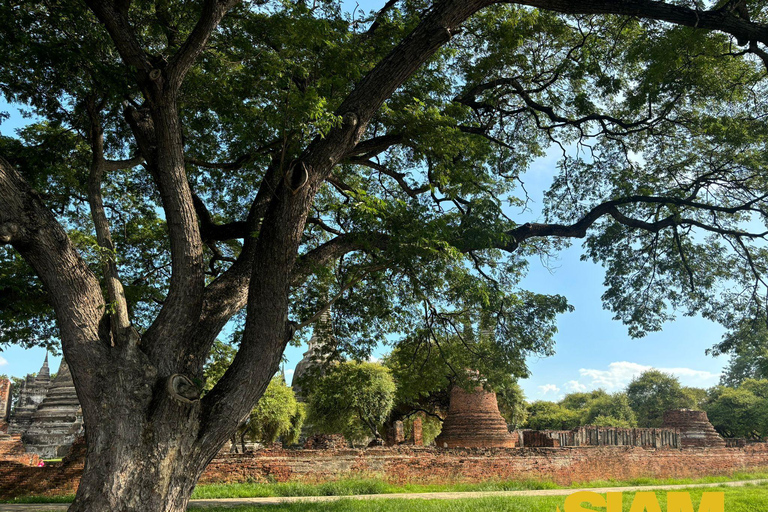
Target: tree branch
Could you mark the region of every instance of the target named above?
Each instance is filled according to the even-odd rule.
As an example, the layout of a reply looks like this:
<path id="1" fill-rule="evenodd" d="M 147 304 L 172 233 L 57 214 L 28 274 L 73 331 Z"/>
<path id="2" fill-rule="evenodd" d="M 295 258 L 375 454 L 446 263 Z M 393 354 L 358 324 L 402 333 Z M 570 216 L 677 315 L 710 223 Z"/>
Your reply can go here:
<path id="1" fill-rule="evenodd" d="M 205 0 L 199 20 L 186 40 L 168 63 L 167 72 L 169 84 L 175 91 L 180 87 L 187 73 L 204 49 L 212 33 L 218 26 L 224 15 L 241 0 Z"/>
<path id="2" fill-rule="evenodd" d="M 292 332 L 285 317 L 294 274 L 293 270 L 305 225 L 315 195 L 334 167 L 358 142 L 371 119 L 393 92 L 426 62 L 440 47 L 446 43 L 468 17 L 489 4 L 492 0 L 444 0 L 435 4 L 415 29 L 407 36 L 360 81 L 335 112 L 343 121 L 323 137 L 317 137 L 297 159 L 308 176 L 302 187 L 296 190 L 283 181 L 275 192 L 266 213 L 258 239 L 253 267 L 255 271 L 250 279 L 245 330 L 239 350 L 232 364 L 213 389 L 202 400 L 204 418 L 200 446 L 205 446 L 205 437 L 212 436 L 217 440 L 236 427 L 234 417 L 241 418 L 253 406 L 277 368 L 281 356 Z"/>
<path id="3" fill-rule="evenodd" d="M 44 284 L 56 314 L 65 356 L 69 362 L 81 401 L 92 403 L 101 390 L 94 389 L 94 368 L 104 368 L 109 348 L 109 329 L 101 329 L 101 320 L 105 311 L 104 298 L 98 281 L 80 256 L 62 227 L 34 190 L 27 184 L 19 173 L 4 159 L 0 156 L 0 244 L 11 244 L 31 266 Z M 97 421 L 96 417 L 88 417 L 87 412 L 85 421 Z M 96 408 L 83 408 L 92 411 Z"/>
<path id="4" fill-rule="evenodd" d="M 654 0 L 499 0 L 494 3 L 510 3 L 535 7 L 567 14 L 612 14 L 633 16 L 640 18 L 660 20 L 688 27 L 719 31 L 735 36 L 742 46 L 750 41 L 757 41 L 768 45 L 768 25 L 749 21 L 739 10 L 729 9 L 727 5 L 719 9 L 709 10 L 701 10 Z"/>
<path id="5" fill-rule="evenodd" d="M 87 109 L 90 125 L 89 135 L 92 153 L 92 159 L 88 182 L 88 200 L 95 229 L 97 242 L 102 251 L 100 255 L 104 274 L 109 301 L 112 305 L 113 311 L 111 317 L 113 339 L 115 343 L 138 342 L 138 336 L 132 336 L 128 331 L 130 324 L 127 302 L 115 260 L 115 249 L 112 239 L 108 220 L 105 213 L 101 188 L 104 175 L 107 169 L 107 165 L 104 156 L 104 139 L 100 113 L 100 105 L 96 105 L 95 98 L 91 97 L 87 101 Z"/>

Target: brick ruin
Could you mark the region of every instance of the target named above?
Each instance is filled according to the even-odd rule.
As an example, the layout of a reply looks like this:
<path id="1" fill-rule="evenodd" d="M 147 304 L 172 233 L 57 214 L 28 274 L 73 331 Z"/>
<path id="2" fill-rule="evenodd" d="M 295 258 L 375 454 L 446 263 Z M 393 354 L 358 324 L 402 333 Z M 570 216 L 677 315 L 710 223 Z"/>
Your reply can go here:
<path id="1" fill-rule="evenodd" d="M 663 427 L 668 428 L 675 429 L 680 432 L 682 444 L 682 448 L 691 447 L 723 447 L 726 445 L 725 441 L 717 432 L 709 421 L 706 412 L 687 409 L 665 411 L 663 417 Z"/>
<path id="2" fill-rule="evenodd" d="M 591 446 L 633 446 L 647 448 L 682 448 L 680 432 L 675 429 L 631 428 L 625 428 L 590 426 L 582 426 L 572 430 L 556 431 L 544 431 L 524 430 L 520 431 L 520 446 L 529 447 L 568 447 Z"/>
<path id="3" fill-rule="evenodd" d="M 324 362 L 328 356 L 328 351 L 336 346 L 336 341 L 333 331 L 333 327 L 330 308 L 323 312 L 315 323 L 313 329 L 313 333 L 308 343 L 308 348 L 303 357 L 295 367 L 292 379 L 292 388 L 298 402 L 305 402 L 306 398 L 301 388 L 300 383 L 301 379 L 311 370 L 315 368 Z"/>
<path id="4" fill-rule="evenodd" d="M 561 485 L 607 479 L 626 480 L 644 477 L 655 478 L 692 478 L 716 475 L 732 475 L 737 472 L 765 470 L 768 466 L 768 443 L 758 443 L 739 448 L 720 448 L 698 447 L 682 449 L 658 448 L 644 448 L 633 446 L 592 446 L 553 448 L 448 448 L 401 446 L 392 448 L 317 450 L 268 449 L 246 454 L 223 454 L 213 459 L 202 475 L 199 483 L 270 482 L 308 482 L 315 483 L 351 478 L 376 478 L 395 484 L 421 483 L 428 484 L 521 480 L 550 481 Z M 41 468 L 12 463 L 0 463 L 0 496 L 5 498 L 33 494 L 59 495 L 74 493 L 82 470 L 82 454 L 79 459 L 50 464 Z"/>
<path id="5" fill-rule="evenodd" d="M 8 446 L 12 446 L 15 454 L 22 445 L 26 452 L 46 459 L 60 458 L 66 455 L 76 438 L 83 430 L 82 413 L 68 366 L 64 358 L 55 378 L 51 381 L 47 355 L 43 365 L 36 376 L 28 375 L 22 386 L 17 404 L 10 416 L 5 438 L 0 437 L 0 452 L 11 450 Z"/>
<path id="6" fill-rule="evenodd" d="M 482 386 L 478 386 L 472 391 L 467 391 L 455 385 L 451 391 L 449 411 L 444 421 L 440 435 L 435 440 L 436 446 L 443 448 L 468 447 L 502 447 L 511 448 L 515 446 L 515 437 L 509 433 L 506 422 L 499 412 L 496 393 L 485 390 Z"/>
<path id="7" fill-rule="evenodd" d="M 729 446 L 745 446 L 746 442 L 739 443 L 735 440 L 728 443 L 720 436 L 709 421 L 706 412 L 685 409 L 667 411 L 664 415 L 662 428 L 625 428 L 590 426 L 582 426 L 572 430 L 548 430 L 542 431 L 524 430 L 520 432 L 521 446 L 528 447 L 568 447 L 591 446 L 634 446 L 646 448 L 676 448 L 706 447 L 719 448 Z"/>
<path id="8" fill-rule="evenodd" d="M 3 433 L 7 431 L 9 416 L 10 414 L 11 404 L 12 384 L 10 379 L 0 379 L 0 433 Z"/>

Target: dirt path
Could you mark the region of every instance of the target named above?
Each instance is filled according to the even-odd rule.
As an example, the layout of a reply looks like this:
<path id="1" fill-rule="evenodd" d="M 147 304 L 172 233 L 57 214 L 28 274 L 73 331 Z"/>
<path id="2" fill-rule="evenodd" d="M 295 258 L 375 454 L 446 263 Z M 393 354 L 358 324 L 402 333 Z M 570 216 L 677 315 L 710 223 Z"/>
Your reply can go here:
<path id="1" fill-rule="evenodd" d="M 565 496 L 576 492 L 585 490 L 600 493 L 613 492 L 664 491 L 697 488 L 708 488 L 725 486 L 730 487 L 739 487 L 747 485 L 768 484 L 768 479 L 751 480 L 700 484 L 666 485 L 560 489 L 505 491 L 458 492 L 374 494 L 349 496 L 268 497 L 217 499 L 208 499 L 192 500 L 190 508 L 224 507 L 229 508 L 244 506 L 260 506 L 299 502 L 330 502 L 345 499 L 370 500 L 375 499 L 455 499 L 499 497 Z M 67 510 L 69 504 L 0 504 L 0 512 L 63 512 Z"/>

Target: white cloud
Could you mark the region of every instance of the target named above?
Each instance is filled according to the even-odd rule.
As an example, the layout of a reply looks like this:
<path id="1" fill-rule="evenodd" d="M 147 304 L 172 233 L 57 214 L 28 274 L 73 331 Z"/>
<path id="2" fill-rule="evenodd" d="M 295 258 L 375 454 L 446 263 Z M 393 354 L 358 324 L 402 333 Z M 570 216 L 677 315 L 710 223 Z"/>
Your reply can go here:
<path id="1" fill-rule="evenodd" d="M 572 380 L 565 383 L 565 387 L 567 391 L 574 392 L 582 392 L 587 390 L 587 386 L 575 380 Z"/>
<path id="2" fill-rule="evenodd" d="M 581 368 L 579 372 L 582 378 L 581 382 L 571 381 L 566 385 L 573 383 L 583 385 L 585 390 L 587 386 L 594 388 L 603 388 L 609 391 L 621 390 L 628 385 L 632 379 L 653 367 L 625 361 L 609 363 L 607 370 L 589 369 Z M 659 366 L 658 371 L 672 374 L 680 379 L 683 385 L 713 385 L 720 374 L 683 367 L 664 368 Z"/>
<path id="3" fill-rule="evenodd" d="M 285 376 L 293 375 L 295 370 L 293 369 L 289 369 L 285 370 Z"/>
<path id="4" fill-rule="evenodd" d="M 601 387 L 609 390 L 613 390 L 625 387 L 634 377 L 651 368 L 651 367 L 625 361 L 620 362 L 613 362 L 608 365 L 608 370 L 588 369 L 583 368 L 578 371 L 583 378 L 589 379 L 589 384 L 594 387 Z"/>
<path id="5" fill-rule="evenodd" d="M 546 394 L 550 392 L 555 393 L 557 393 L 561 390 L 554 384 L 548 384 L 539 386 L 538 387 L 542 394 Z"/>
<path id="6" fill-rule="evenodd" d="M 0 356 L 0 366 L 3 366 L 8 364 L 7 360 Z"/>

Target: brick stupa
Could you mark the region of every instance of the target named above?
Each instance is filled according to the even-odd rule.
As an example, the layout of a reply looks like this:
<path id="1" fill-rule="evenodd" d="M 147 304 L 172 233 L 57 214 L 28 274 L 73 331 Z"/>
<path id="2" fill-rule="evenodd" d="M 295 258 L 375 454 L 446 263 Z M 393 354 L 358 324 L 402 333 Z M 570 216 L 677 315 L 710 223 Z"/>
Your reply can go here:
<path id="1" fill-rule="evenodd" d="M 436 446 L 444 448 L 466 447 L 471 448 L 506 447 L 510 448 L 515 446 L 515 439 L 508 431 L 507 424 L 499 412 L 496 394 L 478 385 L 471 393 L 458 386 L 453 386 L 450 397 L 449 412 L 443 423 L 441 434 L 435 439 Z"/>
<path id="2" fill-rule="evenodd" d="M 663 428 L 674 429 L 679 431 L 681 438 L 681 448 L 698 447 L 725 447 L 725 441 L 717 432 L 708 419 L 706 412 L 687 409 L 680 409 L 666 411 L 663 416 Z"/>

